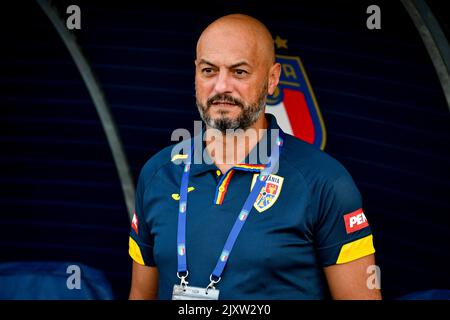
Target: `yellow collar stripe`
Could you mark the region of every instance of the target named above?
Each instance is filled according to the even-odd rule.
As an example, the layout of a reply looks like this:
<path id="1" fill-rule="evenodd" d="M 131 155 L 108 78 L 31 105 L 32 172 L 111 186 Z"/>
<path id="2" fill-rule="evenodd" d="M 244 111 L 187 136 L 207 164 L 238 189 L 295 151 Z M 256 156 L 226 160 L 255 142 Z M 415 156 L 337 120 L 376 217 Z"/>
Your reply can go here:
<path id="1" fill-rule="evenodd" d="M 234 166 L 238 168 L 253 169 L 262 169 L 266 166 L 265 165 L 259 164 L 253 164 L 255 165 L 249 164 L 237 164 L 239 165 Z"/>
<path id="2" fill-rule="evenodd" d="M 215 204 L 222 204 L 224 198 L 227 191 L 228 186 L 232 176 L 234 172 L 234 170 L 230 170 L 227 174 L 227 175 L 223 180 L 219 188 L 216 201 L 215 200 Z"/>

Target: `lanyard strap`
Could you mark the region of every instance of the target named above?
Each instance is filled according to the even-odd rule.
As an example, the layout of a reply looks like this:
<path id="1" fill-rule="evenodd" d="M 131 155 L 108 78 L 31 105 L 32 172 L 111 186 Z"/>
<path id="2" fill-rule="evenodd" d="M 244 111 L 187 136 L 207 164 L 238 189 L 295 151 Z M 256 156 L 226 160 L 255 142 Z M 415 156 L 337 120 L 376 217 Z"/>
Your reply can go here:
<path id="1" fill-rule="evenodd" d="M 265 185 L 268 177 L 273 171 L 278 164 L 280 151 L 284 140 L 284 133 L 280 130 L 280 135 L 275 141 L 271 149 L 271 155 L 268 163 L 259 175 L 252 190 L 248 196 L 229 234 L 220 256 L 214 269 L 209 279 L 216 284 L 219 281 L 235 242 L 261 190 Z M 186 223 L 187 201 L 189 174 L 191 162 L 191 156 L 195 147 L 192 146 L 190 155 L 189 154 L 184 167 L 180 189 L 180 193 L 178 221 L 177 244 L 178 268 L 178 276 L 183 280 L 188 274 L 186 258 Z M 185 275 L 180 277 L 180 273 Z M 213 276 L 216 280 L 212 279 Z"/>
<path id="2" fill-rule="evenodd" d="M 179 211 L 178 218 L 177 243 L 178 269 L 178 277 L 180 273 L 185 273 L 184 277 L 187 277 L 187 273 L 186 250 L 186 220 L 187 202 L 188 186 L 189 176 L 191 161 L 191 157 L 194 151 L 194 143 L 192 143 L 191 151 L 188 155 L 184 167 L 180 189 Z"/>

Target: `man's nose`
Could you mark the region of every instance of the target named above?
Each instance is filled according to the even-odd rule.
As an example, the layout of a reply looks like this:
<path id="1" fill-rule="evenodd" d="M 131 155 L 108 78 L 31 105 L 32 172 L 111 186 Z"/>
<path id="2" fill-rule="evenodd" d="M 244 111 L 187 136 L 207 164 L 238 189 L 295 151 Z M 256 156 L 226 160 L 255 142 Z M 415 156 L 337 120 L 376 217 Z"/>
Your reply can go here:
<path id="1" fill-rule="evenodd" d="M 229 76 L 227 72 L 221 70 L 218 74 L 214 88 L 216 93 L 221 93 L 219 94 L 227 93 L 231 93 L 232 91 L 231 77 Z"/>

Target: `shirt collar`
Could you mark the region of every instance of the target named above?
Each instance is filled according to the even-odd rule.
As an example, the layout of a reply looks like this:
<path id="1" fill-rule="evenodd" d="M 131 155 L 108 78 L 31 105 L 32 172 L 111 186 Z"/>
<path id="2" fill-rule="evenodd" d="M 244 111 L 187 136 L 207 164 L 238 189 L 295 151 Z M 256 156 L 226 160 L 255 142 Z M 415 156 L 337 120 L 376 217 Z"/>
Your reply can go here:
<path id="1" fill-rule="evenodd" d="M 271 146 L 272 136 L 277 137 L 276 132 L 273 131 L 274 129 L 281 130 L 274 116 L 266 113 L 265 116 L 268 123 L 268 127 L 266 132 L 255 147 L 250 152 L 242 163 L 235 166 L 232 168 L 239 170 L 253 172 L 258 172 L 262 170 L 269 160 Z M 197 161 L 193 161 L 191 165 L 190 172 L 193 175 L 199 175 L 208 171 L 216 171 L 218 169 L 209 156 L 205 149 L 205 143 L 201 138 L 203 135 L 203 131 L 199 136 L 195 136 L 194 139 L 195 143 L 201 143 L 202 148 L 194 148 L 195 156 L 199 161 L 201 158 L 201 163 L 194 163 Z M 198 156 L 197 152 L 202 152 L 203 157 Z"/>

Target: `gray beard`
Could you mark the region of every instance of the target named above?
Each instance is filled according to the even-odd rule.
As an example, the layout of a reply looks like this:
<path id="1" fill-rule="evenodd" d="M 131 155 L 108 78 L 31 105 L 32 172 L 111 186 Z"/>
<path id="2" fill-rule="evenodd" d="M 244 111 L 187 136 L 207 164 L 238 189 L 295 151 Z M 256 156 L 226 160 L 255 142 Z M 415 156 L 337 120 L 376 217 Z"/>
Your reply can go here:
<path id="1" fill-rule="evenodd" d="M 204 106 L 197 98 L 196 102 L 201 118 L 208 127 L 216 129 L 220 131 L 225 134 L 227 130 L 231 129 L 232 130 L 240 129 L 245 130 L 252 126 L 258 119 L 263 111 L 266 104 L 267 91 L 266 86 L 255 104 L 247 105 L 239 105 L 241 112 L 239 116 L 235 119 L 231 119 L 227 117 L 225 112 L 219 117 L 215 119 L 212 119 L 209 113 L 210 105 Z"/>

